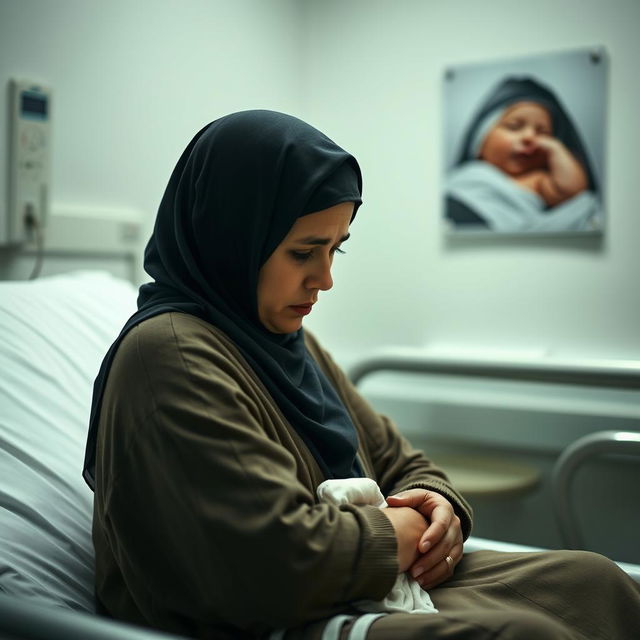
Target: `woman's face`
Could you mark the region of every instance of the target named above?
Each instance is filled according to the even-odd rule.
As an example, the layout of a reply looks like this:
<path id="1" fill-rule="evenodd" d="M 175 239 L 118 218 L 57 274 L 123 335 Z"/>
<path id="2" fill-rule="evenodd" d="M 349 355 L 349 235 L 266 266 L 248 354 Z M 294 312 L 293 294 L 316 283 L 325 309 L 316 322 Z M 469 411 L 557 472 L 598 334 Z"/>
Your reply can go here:
<path id="1" fill-rule="evenodd" d="M 354 202 L 347 202 L 298 218 L 285 237 L 262 267 L 259 273 L 257 296 L 259 319 L 270 332 L 281 334 L 297 331 L 301 327 L 304 316 L 310 313 L 313 304 L 317 301 L 319 291 L 329 290 L 333 285 L 331 270 L 334 254 L 349 237 L 348 230 L 354 208 Z"/>
<path id="2" fill-rule="evenodd" d="M 506 110 L 498 122 L 491 130 L 484 141 L 480 154 L 482 159 L 494 165 L 510 175 L 517 176 L 532 170 L 546 168 L 546 153 L 536 144 L 539 136 L 552 136 L 552 123 L 551 116 L 545 108 L 535 102 L 518 102 Z"/>

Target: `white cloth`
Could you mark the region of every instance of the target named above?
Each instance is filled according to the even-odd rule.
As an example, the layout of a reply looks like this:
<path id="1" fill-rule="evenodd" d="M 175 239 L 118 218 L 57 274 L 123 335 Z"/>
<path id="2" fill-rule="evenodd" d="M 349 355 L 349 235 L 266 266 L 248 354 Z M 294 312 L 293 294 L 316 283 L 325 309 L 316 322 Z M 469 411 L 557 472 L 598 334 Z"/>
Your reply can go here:
<path id="1" fill-rule="evenodd" d="M 491 230 L 504 233 L 527 232 L 594 231 L 602 228 L 602 211 L 598 200 L 592 192 L 584 191 L 570 199 L 547 210 L 544 200 L 534 192 L 524 189 L 498 168 L 484 161 L 470 161 L 451 171 L 446 180 L 445 188 L 446 194 L 456 199 L 468 207 L 487 222 Z"/>
<path id="2" fill-rule="evenodd" d="M 353 604 L 358 610 L 369 613 L 392 612 L 415 613 L 437 613 L 438 611 L 434 606 L 428 593 L 407 573 L 401 573 L 398 577 L 393 587 L 384 599 L 380 601 L 366 600 L 359 601 Z M 318 486 L 317 491 L 318 498 L 322 501 L 339 506 L 344 504 L 371 505 L 386 509 L 387 504 L 376 482 L 369 478 L 345 478 L 325 481 Z"/>

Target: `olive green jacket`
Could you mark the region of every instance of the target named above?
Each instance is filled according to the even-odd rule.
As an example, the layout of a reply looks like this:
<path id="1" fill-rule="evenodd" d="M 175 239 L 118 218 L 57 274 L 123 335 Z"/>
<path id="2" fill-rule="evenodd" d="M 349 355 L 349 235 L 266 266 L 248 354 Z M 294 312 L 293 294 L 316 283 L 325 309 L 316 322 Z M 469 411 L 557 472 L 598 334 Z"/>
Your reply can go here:
<path id="1" fill-rule="evenodd" d="M 350 601 L 383 598 L 393 585 L 398 571 L 394 528 L 377 507 L 320 504 L 314 491 L 325 478 L 303 441 L 290 425 L 233 343 L 216 327 L 188 314 L 166 313 L 141 323 L 122 340 L 109 375 L 100 416 L 93 534 L 96 553 L 96 591 L 100 604 L 115 618 L 195 637 L 238 638 L 329 617 L 348 609 Z M 469 505 L 450 486 L 444 474 L 404 440 L 389 420 L 376 414 L 311 335 L 305 331 L 307 347 L 337 389 L 357 428 L 360 459 L 366 474 L 377 481 L 385 496 L 413 486 L 435 490 L 449 498 L 461 520 L 465 538 L 471 529 Z"/>

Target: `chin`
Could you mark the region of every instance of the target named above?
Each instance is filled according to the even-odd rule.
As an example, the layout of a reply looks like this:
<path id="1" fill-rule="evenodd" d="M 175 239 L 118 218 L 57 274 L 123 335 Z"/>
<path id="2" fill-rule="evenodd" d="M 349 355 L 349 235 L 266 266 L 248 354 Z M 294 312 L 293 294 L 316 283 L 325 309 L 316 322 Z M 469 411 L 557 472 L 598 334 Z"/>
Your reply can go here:
<path id="1" fill-rule="evenodd" d="M 268 327 L 267 327 L 270 332 L 275 334 L 282 335 L 297 332 L 302 326 L 302 321 L 297 321 L 299 322 L 294 322 L 274 324 Z"/>

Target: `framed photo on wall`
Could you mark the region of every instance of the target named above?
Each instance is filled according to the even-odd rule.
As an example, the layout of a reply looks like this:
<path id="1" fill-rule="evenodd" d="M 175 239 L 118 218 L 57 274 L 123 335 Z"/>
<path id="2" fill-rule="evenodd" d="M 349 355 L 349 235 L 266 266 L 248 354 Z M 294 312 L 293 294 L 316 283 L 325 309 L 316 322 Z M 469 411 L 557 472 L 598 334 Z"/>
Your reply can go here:
<path id="1" fill-rule="evenodd" d="M 603 234 L 605 219 L 603 192 L 608 60 L 603 48 L 597 47 L 486 63 L 454 66 L 446 70 L 443 81 L 444 145 L 443 214 L 447 230 L 453 234 Z"/>

